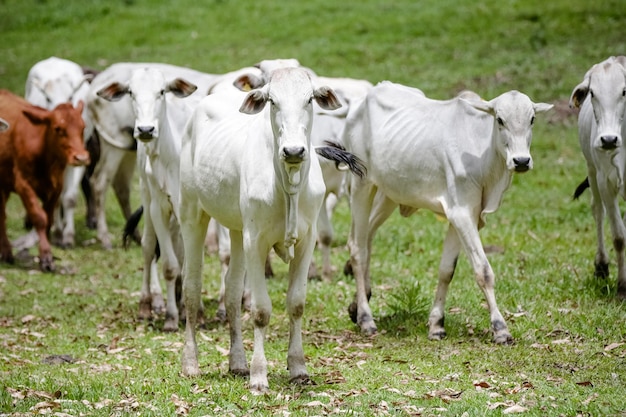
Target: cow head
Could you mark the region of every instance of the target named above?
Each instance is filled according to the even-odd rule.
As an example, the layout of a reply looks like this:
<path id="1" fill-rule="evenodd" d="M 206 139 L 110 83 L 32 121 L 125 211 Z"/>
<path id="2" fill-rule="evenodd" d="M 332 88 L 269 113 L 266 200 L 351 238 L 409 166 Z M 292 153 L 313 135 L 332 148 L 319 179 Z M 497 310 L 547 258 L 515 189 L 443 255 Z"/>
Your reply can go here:
<path id="1" fill-rule="evenodd" d="M 134 70 L 127 85 L 115 81 L 97 92 L 98 96 L 109 101 L 118 101 L 128 94 L 130 98 L 135 116 L 135 124 L 133 135 L 136 139 L 147 142 L 159 137 L 159 123 L 165 116 L 166 93 L 170 92 L 181 99 L 188 96 L 197 90 L 197 86 L 181 78 L 177 78 L 168 82 L 161 71 L 153 68 L 143 68 Z"/>
<path id="2" fill-rule="evenodd" d="M 45 108 L 51 109 L 64 102 L 76 102 L 84 96 L 84 94 L 78 94 L 81 90 L 84 87 L 93 79 L 93 75 L 86 74 L 79 78 L 75 79 L 67 74 L 65 74 L 55 79 L 43 80 L 36 78 L 33 81 L 34 88 L 35 86 L 46 100 Z"/>
<path id="3" fill-rule="evenodd" d="M 554 105 L 543 103 L 533 103 L 528 96 L 517 91 L 509 91 L 489 101 L 477 100 L 466 100 L 472 106 L 493 116 L 494 122 L 492 137 L 495 141 L 494 145 L 505 161 L 508 170 L 519 172 L 525 172 L 533 168 L 533 161 L 529 151 L 532 139 L 532 126 L 534 122 L 536 113 L 544 112 L 550 110 Z"/>
<path id="4" fill-rule="evenodd" d="M 329 87 L 314 88 L 309 73 L 303 68 L 281 68 L 272 72 L 269 82 L 261 88 L 248 93 L 240 109 L 241 113 L 256 114 L 263 110 L 268 102 L 270 103 L 269 115 L 278 159 L 283 165 L 288 178 L 288 188 L 297 188 L 301 180 L 301 164 L 310 158 L 310 135 L 313 117 L 312 103 L 314 99 L 322 108 L 333 110 L 342 107 L 339 99 Z"/>
<path id="5" fill-rule="evenodd" d="M 78 104 L 75 108 L 71 103 L 61 103 L 52 110 L 46 110 L 42 108 L 33 106 L 23 110 L 23 114 L 34 124 L 45 125 L 46 129 L 45 137 L 45 141 L 48 153 L 52 155 L 63 155 L 67 164 L 76 166 L 87 165 L 90 160 L 90 155 L 84 146 L 83 133 L 85 125 L 81 114 L 85 104 L 80 100 Z"/>
<path id="6" fill-rule="evenodd" d="M 8 129 L 10 126 L 8 122 L 1 118 L 0 119 L 0 132 L 2 132 Z"/>
<path id="7" fill-rule="evenodd" d="M 597 129 L 595 137 L 591 138 L 591 147 L 597 149 L 608 151 L 613 151 L 622 147 L 622 127 L 624 115 L 626 108 L 626 57 L 612 57 L 592 67 L 586 74 L 582 82 L 574 88 L 570 100 L 570 107 L 580 107 L 585 103 L 591 106 Z"/>

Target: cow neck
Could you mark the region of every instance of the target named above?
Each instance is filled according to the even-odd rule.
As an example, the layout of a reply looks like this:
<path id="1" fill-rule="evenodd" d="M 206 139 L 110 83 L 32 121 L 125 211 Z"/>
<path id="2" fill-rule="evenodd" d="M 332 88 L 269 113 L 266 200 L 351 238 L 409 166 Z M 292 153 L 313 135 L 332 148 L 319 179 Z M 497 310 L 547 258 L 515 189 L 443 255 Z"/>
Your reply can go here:
<path id="1" fill-rule="evenodd" d="M 513 173 L 506 168 L 506 162 L 503 155 L 498 152 L 498 143 L 499 139 L 497 122 L 494 117 L 494 124 L 492 128 L 492 134 L 484 155 L 483 175 L 487 174 L 483 179 L 483 188 L 481 213 L 479 223 L 479 228 L 484 227 L 486 214 L 495 212 L 500 206 L 504 193 L 509 187 L 511 183 Z"/>
<path id="2" fill-rule="evenodd" d="M 287 263 L 294 258 L 294 246 L 298 238 L 298 232 L 297 227 L 298 223 L 299 197 L 300 191 L 307 186 L 310 166 L 310 159 L 307 159 L 298 164 L 287 163 L 281 160 L 278 154 L 278 146 L 275 140 L 273 145 L 274 165 L 280 188 L 285 197 L 285 230 L 284 245 L 287 253 L 281 253 L 281 259 Z M 307 154 L 310 155 L 310 140 L 308 137 Z"/>

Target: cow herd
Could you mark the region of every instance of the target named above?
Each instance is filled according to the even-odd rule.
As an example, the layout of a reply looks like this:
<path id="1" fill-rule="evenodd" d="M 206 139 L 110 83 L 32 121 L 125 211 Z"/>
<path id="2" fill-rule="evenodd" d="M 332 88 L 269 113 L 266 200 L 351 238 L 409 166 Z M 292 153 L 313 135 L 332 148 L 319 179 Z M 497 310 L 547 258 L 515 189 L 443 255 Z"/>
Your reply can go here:
<path id="1" fill-rule="evenodd" d="M 535 103 L 521 91 L 508 91 L 488 101 L 468 90 L 449 100 L 431 100 L 419 89 L 385 81 L 374 86 L 365 80 L 320 76 L 294 59 L 268 60 L 224 74 L 209 74 L 182 67 L 158 63 L 117 63 L 98 73 L 85 70 L 73 62 L 53 57 L 34 64 L 27 78 L 25 99 L 3 90 L 0 97 L 0 261 L 14 262 L 6 227 L 6 202 L 11 192 L 19 194 L 33 232 L 12 246 L 38 244 L 41 270 L 55 270 L 49 237 L 64 248 L 74 245 L 74 210 L 81 181 L 88 200 L 88 225 L 96 228 L 98 241 L 105 248 L 113 247 L 106 220 L 105 197 L 110 184 L 130 225 L 143 213 L 143 233 L 127 229 L 142 245 L 143 271 L 139 318 L 165 313 L 164 331 L 178 331 L 180 317 L 186 317 L 182 363 L 183 375 L 199 375 L 196 326 L 203 317 L 201 295 L 204 246 L 208 231 L 217 231 L 222 267 L 221 316 L 227 318 L 230 331 L 229 371 L 250 377 L 250 391 L 257 393 L 268 390 L 267 365 L 263 345 L 272 310 L 265 279 L 266 263 L 271 250 L 289 266 L 286 305 L 290 323 L 287 362 L 291 382 L 302 383 L 309 381 L 302 344 L 302 326 L 307 280 L 315 269 L 313 252 L 316 245 L 322 252 L 324 281 L 332 277 L 329 252 L 333 234 L 330 218 L 338 197 L 347 195 L 352 219 L 349 239 L 350 265 L 355 277 L 356 294 L 348 312 L 365 336 L 377 333 L 369 302 L 371 296 L 370 261 L 375 233 L 397 207 L 403 217 L 425 208 L 446 218 L 449 223 L 439 267 L 439 280 L 428 323 L 430 340 L 445 338 L 444 315 L 446 295 L 461 251 L 465 252 L 488 306 L 495 343 L 511 343 L 512 337 L 497 304 L 494 289 L 495 276 L 478 235 L 487 214 L 497 210 L 515 172 L 526 172 L 534 167 L 530 151 L 534 117 L 553 108 L 549 103 Z M 618 296 L 626 299 L 625 228 L 618 205 L 618 196 L 626 197 L 624 144 L 626 101 L 626 57 L 612 57 L 593 66 L 571 93 L 570 106 L 579 108 L 579 137 L 589 174 L 576 193 L 590 187 L 599 243 L 595 261 L 597 276 L 608 276 L 608 256 L 603 243 L 603 221 L 605 212 L 609 218 L 618 267 Z M 250 309 L 254 330 L 254 347 L 249 367 L 245 356 L 240 318 L 242 303 Z M 139 175 L 142 209 L 133 215 L 129 201 L 135 169 Z M 166 299 L 162 296 L 159 275 L 166 280 Z"/>

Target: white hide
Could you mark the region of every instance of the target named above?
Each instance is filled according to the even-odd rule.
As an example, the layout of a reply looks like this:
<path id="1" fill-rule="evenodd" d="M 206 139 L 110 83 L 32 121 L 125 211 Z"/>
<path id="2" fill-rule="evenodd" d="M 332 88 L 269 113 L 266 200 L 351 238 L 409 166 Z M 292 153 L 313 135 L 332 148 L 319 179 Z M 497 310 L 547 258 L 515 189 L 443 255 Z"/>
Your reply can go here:
<path id="1" fill-rule="evenodd" d="M 265 259 L 272 248 L 289 266 L 289 285 L 286 304 L 291 326 L 287 361 L 291 381 L 299 382 L 308 380 L 301 338 L 301 322 L 305 303 L 307 272 L 315 244 L 316 222 L 325 189 L 319 163 L 312 151 L 309 135 L 313 118 L 312 100 L 330 109 L 339 105 L 334 93 L 326 88 L 314 89 L 308 73 L 300 69 L 279 69 L 273 73 L 268 84 L 249 93 L 227 93 L 210 95 L 203 100 L 190 120 L 183 138 L 181 157 L 181 228 L 185 252 L 183 290 L 187 321 L 182 359 L 183 375 L 198 375 L 200 371 L 195 337 L 196 309 L 199 304 L 202 284 L 203 244 L 208 223 L 212 216 L 231 231 L 231 256 L 227 279 L 226 300 L 231 339 L 229 369 L 234 374 L 250 374 L 250 387 L 254 393 L 268 390 L 267 363 L 263 349 L 264 340 L 272 309 L 266 286 L 264 272 Z M 254 325 L 254 348 L 249 371 L 243 346 L 240 317 L 244 275 L 251 285 L 251 314 Z"/>
<path id="2" fill-rule="evenodd" d="M 97 235 L 104 248 L 112 248 L 106 220 L 105 199 L 108 185 L 112 184 L 124 216 L 127 220 L 132 213 L 129 200 L 132 179 L 136 163 L 136 142 L 133 136 L 135 120 L 130 98 L 126 96 L 116 102 L 110 102 L 96 95 L 102 88 L 115 82 L 126 83 L 135 69 L 144 68 L 155 68 L 162 72 L 166 78 L 180 77 L 196 85 L 198 89 L 188 98 L 172 98 L 172 102 L 186 101 L 185 105 L 194 106 L 204 97 L 218 76 L 183 67 L 159 63 L 117 63 L 109 67 L 96 76 L 92 82 L 87 101 L 88 111 L 100 140 L 101 156 L 91 179 L 95 199 L 97 220 Z M 186 122 L 185 118 L 171 120 L 177 129 L 182 129 Z"/>
<path id="3" fill-rule="evenodd" d="M 617 293 L 620 298 L 626 298 L 626 269 L 624 257 L 624 242 L 626 242 L 626 231 L 619 207 L 619 197 L 626 198 L 626 189 L 624 183 L 624 173 L 626 169 L 626 151 L 624 140 L 626 132 L 626 56 L 611 57 L 593 66 L 586 74 L 582 82 L 574 88 L 570 101 L 571 106 L 580 108 L 578 119 L 579 140 L 582 151 L 587 163 L 588 179 L 592 195 L 591 205 L 597 231 L 597 250 L 595 258 L 596 276 L 607 277 L 609 258 L 604 243 L 604 219 L 605 211 L 609 221 L 614 247 L 617 257 Z"/>
<path id="4" fill-rule="evenodd" d="M 443 319 L 446 294 L 461 248 L 468 255 L 476 280 L 486 299 L 496 343 L 509 343 L 511 336 L 496 303 L 494 291 L 494 274 L 483 249 L 479 235 L 486 214 L 493 212 L 499 207 L 503 194 L 509 186 L 514 171 L 523 172 L 533 167 L 530 154 L 531 128 L 535 113 L 548 110 L 552 105 L 534 103 L 525 95 L 516 91 L 507 92 L 490 101 L 455 99 L 444 101 L 428 99 L 420 90 L 384 81 L 371 89 L 365 100 L 350 110 L 344 137 L 346 149 L 362 158 L 368 169 L 367 179 L 363 180 L 353 177 L 350 188 L 352 223 L 349 245 L 356 284 L 356 300 L 350 307 L 351 318 L 358 324 L 364 334 L 373 334 L 377 330 L 369 305 L 371 287 L 369 270 L 372 242 L 376 231 L 399 205 L 401 215 L 407 216 L 423 207 L 447 218 L 450 224 L 445 240 L 439 273 L 438 289 L 429 320 L 429 337 L 434 340 L 444 337 Z"/>
<path id="5" fill-rule="evenodd" d="M 113 82 L 97 92 L 99 97 L 115 102 L 127 96 L 130 98 L 132 110 L 135 117 L 133 136 L 138 141 L 137 162 L 140 179 L 141 198 L 144 209 L 144 225 L 142 243 L 144 261 L 143 280 L 140 303 L 139 318 L 150 318 L 154 300 L 159 308 L 160 299 L 153 300 L 151 289 L 159 279 L 153 273 L 153 264 L 157 242 L 160 247 L 161 259 L 163 263 L 163 272 L 167 285 L 166 319 L 164 325 L 164 331 L 174 331 L 178 329 L 179 315 L 176 296 L 176 283 L 180 284 L 183 253 L 180 245 L 178 220 L 179 202 L 179 159 L 181 144 L 181 137 L 184 125 L 180 121 L 188 119 L 194 109 L 193 100 L 182 100 L 194 92 L 197 86 L 181 78 L 167 79 L 161 70 L 153 67 L 142 67 L 133 70 L 127 83 Z"/>

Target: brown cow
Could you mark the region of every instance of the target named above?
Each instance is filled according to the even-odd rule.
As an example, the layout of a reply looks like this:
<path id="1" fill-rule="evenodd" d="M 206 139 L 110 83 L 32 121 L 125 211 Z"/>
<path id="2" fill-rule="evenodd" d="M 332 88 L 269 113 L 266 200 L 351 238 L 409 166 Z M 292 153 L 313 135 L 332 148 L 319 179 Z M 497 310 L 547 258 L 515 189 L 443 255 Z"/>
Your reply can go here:
<path id="1" fill-rule="evenodd" d="M 54 264 L 48 237 L 54 209 L 58 201 L 63 184 L 63 174 L 67 165 L 86 165 L 89 161 L 89 154 L 85 149 L 83 142 L 83 131 L 85 126 L 81 116 L 83 105 L 81 101 L 75 109 L 70 103 L 61 104 L 51 111 L 32 105 L 22 98 L 6 90 L 0 90 L 0 113 L 10 126 L 6 131 L 0 133 L 0 260 L 12 263 L 14 259 L 6 228 L 6 203 L 12 191 L 19 195 L 26 210 L 28 218 L 39 236 L 39 250 L 40 266 L 43 271 L 54 271 Z"/>

